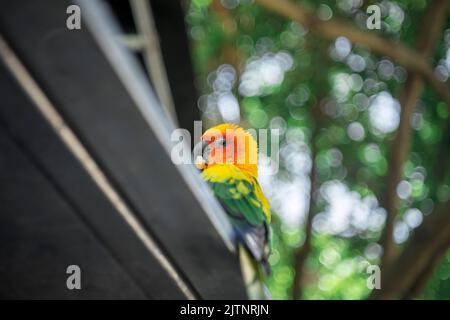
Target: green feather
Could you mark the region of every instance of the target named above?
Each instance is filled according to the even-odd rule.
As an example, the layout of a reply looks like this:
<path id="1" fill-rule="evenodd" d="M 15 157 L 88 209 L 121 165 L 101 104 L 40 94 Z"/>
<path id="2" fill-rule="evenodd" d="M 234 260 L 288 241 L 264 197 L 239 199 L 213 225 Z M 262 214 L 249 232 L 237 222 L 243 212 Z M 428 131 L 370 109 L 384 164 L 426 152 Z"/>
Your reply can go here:
<path id="1" fill-rule="evenodd" d="M 265 222 L 266 218 L 262 209 L 262 204 L 256 196 L 253 184 L 249 181 L 241 179 L 229 179 L 227 180 L 218 182 L 208 181 L 215 194 L 227 208 L 232 215 L 238 216 L 242 215 L 245 220 L 251 224 L 258 226 Z"/>

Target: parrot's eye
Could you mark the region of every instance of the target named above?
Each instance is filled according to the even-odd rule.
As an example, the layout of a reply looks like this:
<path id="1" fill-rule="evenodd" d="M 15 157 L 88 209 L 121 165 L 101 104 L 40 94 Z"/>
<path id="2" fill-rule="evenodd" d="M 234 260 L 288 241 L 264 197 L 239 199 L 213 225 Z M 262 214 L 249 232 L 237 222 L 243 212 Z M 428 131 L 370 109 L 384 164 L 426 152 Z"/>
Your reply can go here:
<path id="1" fill-rule="evenodd" d="M 226 146 L 227 143 L 225 139 L 222 141 L 222 146 Z"/>

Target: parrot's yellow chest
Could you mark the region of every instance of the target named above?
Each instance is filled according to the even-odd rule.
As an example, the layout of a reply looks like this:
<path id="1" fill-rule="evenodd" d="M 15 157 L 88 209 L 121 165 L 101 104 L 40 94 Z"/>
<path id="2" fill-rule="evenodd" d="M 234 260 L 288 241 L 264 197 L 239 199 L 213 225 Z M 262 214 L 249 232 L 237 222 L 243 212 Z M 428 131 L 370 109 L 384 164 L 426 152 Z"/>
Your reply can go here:
<path id="1" fill-rule="evenodd" d="M 231 164 L 217 164 L 212 166 L 208 167 L 201 173 L 205 180 L 209 181 L 218 182 L 222 182 L 232 180 L 250 180 L 251 176 L 239 169 L 235 166 Z"/>
<path id="2" fill-rule="evenodd" d="M 251 192 L 255 194 L 258 203 L 254 203 L 254 205 L 260 207 L 264 214 L 270 223 L 271 217 L 270 205 L 261 188 L 257 181 L 256 177 L 240 169 L 236 166 L 232 164 L 215 164 L 206 168 L 202 173 L 203 178 L 208 182 L 221 183 L 236 183 L 236 190 L 244 194 Z M 253 190 L 244 190 L 240 189 L 239 181 L 247 181 L 251 186 Z"/>

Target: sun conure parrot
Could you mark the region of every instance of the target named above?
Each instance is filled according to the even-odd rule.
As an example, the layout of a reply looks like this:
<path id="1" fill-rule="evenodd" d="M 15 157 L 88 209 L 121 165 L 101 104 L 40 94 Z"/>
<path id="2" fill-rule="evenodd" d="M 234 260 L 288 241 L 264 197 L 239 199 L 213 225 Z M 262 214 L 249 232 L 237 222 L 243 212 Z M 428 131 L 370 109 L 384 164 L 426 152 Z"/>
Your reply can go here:
<path id="1" fill-rule="evenodd" d="M 258 169 L 258 150 L 256 141 L 251 134 L 235 124 L 222 124 L 207 130 L 201 137 L 201 141 L 196 147 L 193 154 L 197 156 L 195 163 L 202 172 L 202 176 L 210 186 L 226 212 L 237 236 L 238 248 L 242 272 L 249 296 L 253 299 L 269 298 L 269 294 L 263 283 L 264 276 L 270 274 L 270 268 L 268 260 L 270 252 L 270 225 L 271 213 L 269 203 L 262 191 L 257 179 Z"/>

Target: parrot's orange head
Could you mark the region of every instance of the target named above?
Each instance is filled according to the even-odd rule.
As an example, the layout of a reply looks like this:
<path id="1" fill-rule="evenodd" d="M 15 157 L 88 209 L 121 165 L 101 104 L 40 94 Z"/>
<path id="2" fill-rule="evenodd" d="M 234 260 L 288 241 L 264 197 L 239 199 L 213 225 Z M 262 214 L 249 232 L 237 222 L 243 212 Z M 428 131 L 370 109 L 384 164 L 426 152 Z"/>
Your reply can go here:
<path id="1" fill-rule="evenodd" d="M 254 138 L 249 132 L 238 126 L 233 124 L 222 124 L 209 129 L 202 135 L 200 143 L 196 147 L 193 154 L 196 156 L 195 163 L 197 167 L 202 170 L 215 165 L 234 165 L 255 177 L 257 176 L 257 169 L 258 153 L 257 144 Z"/>

